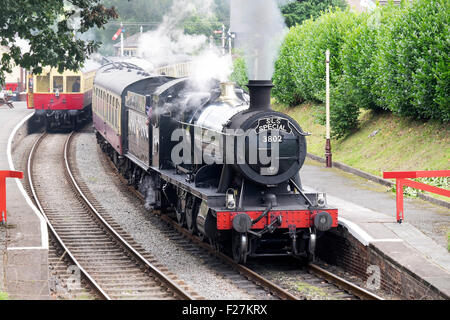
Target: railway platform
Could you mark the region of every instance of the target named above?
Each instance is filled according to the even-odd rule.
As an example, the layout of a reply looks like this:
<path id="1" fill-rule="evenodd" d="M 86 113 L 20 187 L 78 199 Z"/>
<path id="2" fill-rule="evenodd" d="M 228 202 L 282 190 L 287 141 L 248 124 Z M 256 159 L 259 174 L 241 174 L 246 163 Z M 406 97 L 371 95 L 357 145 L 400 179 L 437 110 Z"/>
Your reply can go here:
<path id="1" fill-rule="evenodd" d="M 340 225 L 346 229 L 358 241 L 361 246 L 373 248 L 387 259 L 393 262 L 402 273 L 406 273 L 422 282 L 428 289 L 440 293 L 442 297 L 450 299 L 450 254 L 447 249 L 447 234 L 450 230 L 450 209 L 418 199 L 404 199 L 405 219 L 402 224 L 396 222 L 396 202 L 395 193 L 389 191 L 387 187 L 335 168 L 325 168 L 324 164 L 308 159 L 300 172 L 306 191 L 314 190 L 326 193 L 328 203 L 339 208 L 340 216 Z M 357 257 L 369 261 L 377 261 L 372 257 Z M 394 276 L 383 274 L 383 266 L 381 272 L 381 277 L 386 276 L 390 279 Z"/>
<path id="2" fill-rule="evenodd" d="M 0 252 L 2 256 L 0 260 L 0 291 L 7 292 L 9 299 L 50 299 L 48 275 L 48 236 L 45 221 L 28 198 L 24 189 L 18 179 L 6 179 L 7 221 L 6 226 L 0 226 Z M 11 152 L 14 148 L 14 144 L 26 135 L 26 125 L 21 125 L 33 112 L 26 108 L 26 102 L 14 102 L 14 110 L 4 106 L 0 106 L 0 170 L 14 170 Z"/>

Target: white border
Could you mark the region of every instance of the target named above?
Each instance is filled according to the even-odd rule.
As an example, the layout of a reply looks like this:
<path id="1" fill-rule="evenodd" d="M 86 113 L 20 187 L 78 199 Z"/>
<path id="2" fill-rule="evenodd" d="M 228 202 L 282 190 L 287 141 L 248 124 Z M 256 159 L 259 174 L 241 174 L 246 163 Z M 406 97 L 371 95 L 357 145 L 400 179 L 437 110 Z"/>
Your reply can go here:
<path id="1" fill-rule="evenodd" d="M 47 225 L 45 220 L 41 213 L 35 206 L 24 189 L 20 179 L 15 179 L 19 189 L 26 201 L 29 206 L 40 220 L 41 238 L 41 247 L 8 247 L 7 250 L 37 250 L 41 249 L 48 250 L 48 242 L 49 242 Z M 18 130 L 32 117 L 34 113 L 32 113 L 23 118 L 20 123 L 16 125 L 9 137 L 7 147 L 7 155 L 8 159 L 9 167 L 11 171 L 15 171 L 14 164 L 12 158 L 12 143 L 15 136 Z"/>

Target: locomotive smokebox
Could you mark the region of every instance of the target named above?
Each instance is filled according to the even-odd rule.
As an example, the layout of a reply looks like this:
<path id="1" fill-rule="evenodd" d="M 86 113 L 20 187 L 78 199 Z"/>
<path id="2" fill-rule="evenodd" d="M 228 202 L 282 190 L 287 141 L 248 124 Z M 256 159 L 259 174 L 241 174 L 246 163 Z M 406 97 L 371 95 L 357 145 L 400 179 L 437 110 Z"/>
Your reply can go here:
<path id="1" fill-rule="evenodd" d="M 273 89 L 273 84 L 271 80 L 250 80 L 247 86 L 249 89 L 250 98 L 250 102 L 249 111 L 259 110 L 257 111 L 264 110 L 271 110 L 270 104 L 271 92 L 272 87 Z"/>

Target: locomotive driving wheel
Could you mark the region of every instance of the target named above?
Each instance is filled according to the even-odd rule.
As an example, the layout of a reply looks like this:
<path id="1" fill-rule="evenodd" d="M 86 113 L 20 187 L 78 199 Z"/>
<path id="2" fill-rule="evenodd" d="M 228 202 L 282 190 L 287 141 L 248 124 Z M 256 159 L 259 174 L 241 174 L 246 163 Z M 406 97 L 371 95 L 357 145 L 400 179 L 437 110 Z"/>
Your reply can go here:
<path id="1" fill-rule="evenodd" d="M 312 232 L 308 241 L 307 261 L 307 263 L 313 263 L 315 259 L 315 255 L 316 239 L 316 234 L 313 232 Z"/>
<path id="2" fill-rule="evenodd" d="M 178 209 L 176 209 L 176 215 L 177 221 L 179 225 L 179 226 L 184 227 L 186 224 L 186 217 L 184 212 L 182 212 Z"/>
<path id="3" fill-rule="evenodd" d="M 189 232 L 193 234 L 196 232 L 196 221 L 198 206 L 197 201 L 195 201 L 195 197 L 191 195 L 187 195 L 186 201 L 185 218 L 186 222 L 186 226 Z"/>
<path id="4" fill-rule="evenodd" d="M 234 261 L 241 264 L 245 264 L 247 259 L 249 244 L 248 237 L 246 233 L 239 233 L 233 230 L 232 239 L 232 252 Z"/>
<path id="5" fill-rule="evenodd" d="M 182 196 L 179 196 L 178 199 L 176 210 L 176 217 L 178 224 L 182 227 L 184 227 L 186 224 L 186 215 L 184 211 L 183 210 L 182 201 L 183 201 L 182 197 L 186 197 L 186 195 L 182 195 Z"/>

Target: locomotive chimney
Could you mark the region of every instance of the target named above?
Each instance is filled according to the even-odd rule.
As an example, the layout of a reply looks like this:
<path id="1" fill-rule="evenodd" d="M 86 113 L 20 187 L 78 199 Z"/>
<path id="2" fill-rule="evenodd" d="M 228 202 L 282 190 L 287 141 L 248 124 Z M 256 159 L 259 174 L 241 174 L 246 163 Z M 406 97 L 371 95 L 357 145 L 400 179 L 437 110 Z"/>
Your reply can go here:
<path id="1" fill-rule="evenodd" d="M 271 109 L 270 105 L 271 91 L 273 84 L 271 80 L 250 80 L 247 86 L 249 88 L 250 100 L 250 105 L 249 110 L 253 111 L 254 110 L 269 110 Z"/>

